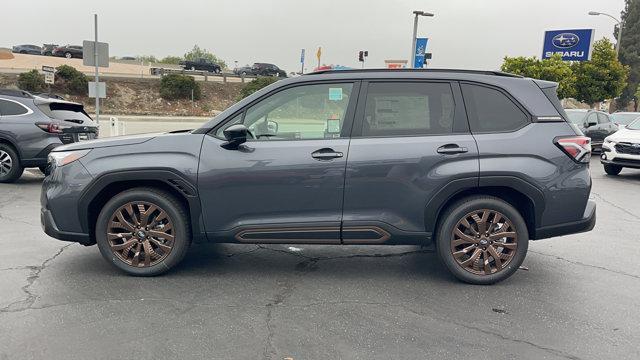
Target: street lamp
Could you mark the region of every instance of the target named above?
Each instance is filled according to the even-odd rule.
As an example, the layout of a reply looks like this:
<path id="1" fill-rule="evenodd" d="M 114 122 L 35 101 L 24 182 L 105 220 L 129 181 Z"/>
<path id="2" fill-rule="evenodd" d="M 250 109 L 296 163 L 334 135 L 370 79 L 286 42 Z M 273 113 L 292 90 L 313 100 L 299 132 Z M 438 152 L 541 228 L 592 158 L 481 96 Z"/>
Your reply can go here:
<path id="1" fill-rule="evenodd" d="M 601 15 L 607 16 L 614 20 L 617 23 L 618 27 L 618 33 L 616 47 L 615 46 L 617 58 L 618 58 L 621 41 L 622 28 L 623 26 L 622 22 L 613 16 L 605 13 L 593 11 L 589 11 L 588 15 L 596 16 Z"/>
<path id="2" fill-rule="evenodd" d="M 435 15 L 434 14 L 422 11 L 416 10 L 417 11 L 413 11 L 414 17 L 414 21 L 412 41 L 411 54 L 409 59 L 410 67 L 410 68 L 414 68 L 415 65 L 414 60 L 415 55 L 416 51 L 416 41 L 417 35 L 418 17 L 421 16 L 432 17 Z"/>

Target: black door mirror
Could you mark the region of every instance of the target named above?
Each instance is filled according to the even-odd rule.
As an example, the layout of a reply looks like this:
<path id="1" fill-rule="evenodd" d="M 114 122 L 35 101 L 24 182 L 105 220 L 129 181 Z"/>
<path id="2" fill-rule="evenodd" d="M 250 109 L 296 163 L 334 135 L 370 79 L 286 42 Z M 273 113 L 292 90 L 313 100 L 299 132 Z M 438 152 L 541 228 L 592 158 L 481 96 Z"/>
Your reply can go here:
<path id="1" fill-rule="evenodd" d="M 233 150 L 237 149 L 242 144 L 246 142 L 249 131 L 245 125 L 241 124 L 236 124 L 230 126 L 223 131 L 223 135 L 227 141 L 223 144 L 221 146 L 226 149 Z"/>

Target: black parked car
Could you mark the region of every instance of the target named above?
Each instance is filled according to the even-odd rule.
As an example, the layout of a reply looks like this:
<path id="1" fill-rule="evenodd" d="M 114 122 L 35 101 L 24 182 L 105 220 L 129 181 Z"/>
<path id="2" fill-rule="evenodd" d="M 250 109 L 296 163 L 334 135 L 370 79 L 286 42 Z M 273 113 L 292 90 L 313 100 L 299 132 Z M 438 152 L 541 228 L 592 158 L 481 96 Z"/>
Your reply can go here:
<path id="1" fill-rule="evenodd" d="M 591 138 L 591 143 L 594 151 L 601 151 L 602 145 L 606 137 L 618 131 L 618 126 L 614 123 L 612 121 L 609 114 L 599 111 L 579 109 L 566 109 L 569 121 L 578 127 L 587 137 Z"/>
<path id="2" fill-rule="evenodd" d="M 56 44 L 43 44 L 41 54 L 47 56 L 52 56 L 54 48 L 58 47 L 58 45 Z"/>
<path id="3" fill-rule="evenodd" d="M 198 59 L 194 60 L 184 60 L 179 62 L 179 64 L 183 69 L 188 70 L 195 70 L 206 71 L 216 73 L 221 73 L 222 69 L 220 65 L 213 62 L 207 59 Z"/>
<path id="4" fill-rule="evenodd" d="M 253 75 L 270 76 L 286 77 L 286 72 L 273 64 L 265 63 L 253 63 L 252 69 Z"/>
<path id="5" fill-rule="evenodd" d="M 36 45 L 32 45 L 24 44 L 26 45 L 21 45 L 13 46 L 12 51 L 14 53 L 27 54 L 38 55 L 42 54 L 41 53 L 42 48 Z"/>
<path id="6" fill-rule="evenodd" d="M 54 47 L 52 54 L 53 56 L 71 58 L 83 58 L 83 47 L 76 45 L 67 45 L 63 46 Z"/>
<path id="7" fill-rule="evenodd" d="M 241 76 L 254 75 L 256 75 L 252 66 L 247 65 L 233 70 L 234 74 Z"/>
<path id="8" fill-rule="evenodd" d="M 490 284 L 514 275 L 526 256 L 529 241 L 591 230 L 595 224 L 595 202 L 589 200 L 591 181 L 589 170 L 590 140 L 567 122 L 556 95 L 557 84 L 497 72 L 413 70 L 329 71 L 282 80 L 263 88 L 232 106 L 195 131 L 112 138 L 63 146 L 51 153 L 52 174 L 43 181 L 41 219 L 44 231 L 55 238 L 98 246 L 105 260 L 132 275 L 149 276 L 166 272 L 182 260 L 192 242 L 382 245 L 411 244 L 434 248 L 448 269 L 458 278 L 469 283 Z"/>
<path id="9" fill-rule="evenodd" d="M 33 167 L 39 167 L 43 172 L 47 172 L 47 158 L 51 150 L 58 146 L 84 140 L 94 139 L 99 131 L 97 125 L 86 113 L 82 105 L 58 99 L 54 97 L 42 97 L 34 96 L 24 91 L 0 89 L 0 183 L 13 182 L 22 175 L 24 168 Z"/>

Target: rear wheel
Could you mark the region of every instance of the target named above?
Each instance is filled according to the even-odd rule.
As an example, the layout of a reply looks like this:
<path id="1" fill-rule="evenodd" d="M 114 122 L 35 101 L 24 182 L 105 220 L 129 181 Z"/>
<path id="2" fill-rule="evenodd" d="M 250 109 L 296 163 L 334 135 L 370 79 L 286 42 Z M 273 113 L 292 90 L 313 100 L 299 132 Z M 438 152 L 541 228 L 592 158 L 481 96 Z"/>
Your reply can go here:
<path id="1" fill-rule="evenodd" d="M 65 58 L 70 59 L 72 58 L 72 54 L 70 52 L 66 52 L 65 54 Z"/>
<path id="2" fill-rule="evenodd" d="M 0 143 L 0 183 L 11 183 L 19 179 L 22 174 L 24 170 L 20 162 L 20 160 L 16 150 L 12 147 L 6 144 Z"/>
<path id="3" fill-rule="evenodd" d="M 137 188 L 120 193 L 107 202 L 98 216 L 96 226 L 96 240 L 101 253 L 105 259 L 120 269 L 132 275 L 141 276 L 152 276 L 162 274 L 176 265 L 184 258 L 191 241 L 191 236 L 186 213 L 181 204 L 170 194 L 160 190 L 149 188 Z"/>
<path id="4" fill-rule="evenodd" d="M 613 175 L 613 176 L 617 175 L 621 172 L 622 168 L 622 167 L 617 165 L 605 164 L 604 167 L 605 172 L 609 175 Z"/>
<path id="5" fill-rule="evenodd" d="M 440 258 L 451 273 L 460 280 L 472 284 L 491 284 L 504 280 L 516 272 L 524 260 L 528 246 L 528 233 L 525 221 L 517 210 L 509 204 L 497 198 L 486 196 L 477 196 L 464 199 L 454 204 L 446 210 L 437 233 L 437 247 Z"/>

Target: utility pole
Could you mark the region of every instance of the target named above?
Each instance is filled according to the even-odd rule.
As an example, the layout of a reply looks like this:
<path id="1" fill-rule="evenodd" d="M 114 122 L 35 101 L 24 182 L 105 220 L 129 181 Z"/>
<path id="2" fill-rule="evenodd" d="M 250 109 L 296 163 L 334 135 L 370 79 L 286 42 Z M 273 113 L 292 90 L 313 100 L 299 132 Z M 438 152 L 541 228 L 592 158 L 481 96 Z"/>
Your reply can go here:
<path id="1" fill-rule="evenodd" d="M 98 15 L 94 14 L 95 35 L 94 44 L 94 50 L 95 72 L 95 95 L 96 95 L 95 99 L 96 117 L 95 121 L 98 122 L 99 120 L 100 109 L 99 90 L 99 81 L 98 46 Z"/>
<path id="2" fill-rule="evenodd" d="M 618 27 L 618 32 L 616 44 L 615 48 L 616 52 L 616 56 L 619 61 L 619 52 L 620 48 L 623 25 L 622 21 L 617 19 L 617 18 L 609 14 L 595 11 L 591 11 L 587 14 L 593 16 L 597 16 L 601 15 L 606 16 L 612 19 L 617 23 Z"/>
<path id="3" fill-rule="evenodd" d="M 414 17 L 413 32 L 412 37 L 411 54 L 409 58 L 409 68 L 415 68 L 415 62 L 416 46 L 417 32 L 418 20 L 418 16 L 424 16 L 433 17 L 434 15 L 435 14 L 415 10 L 417 11 L 413 11 Z"/>

